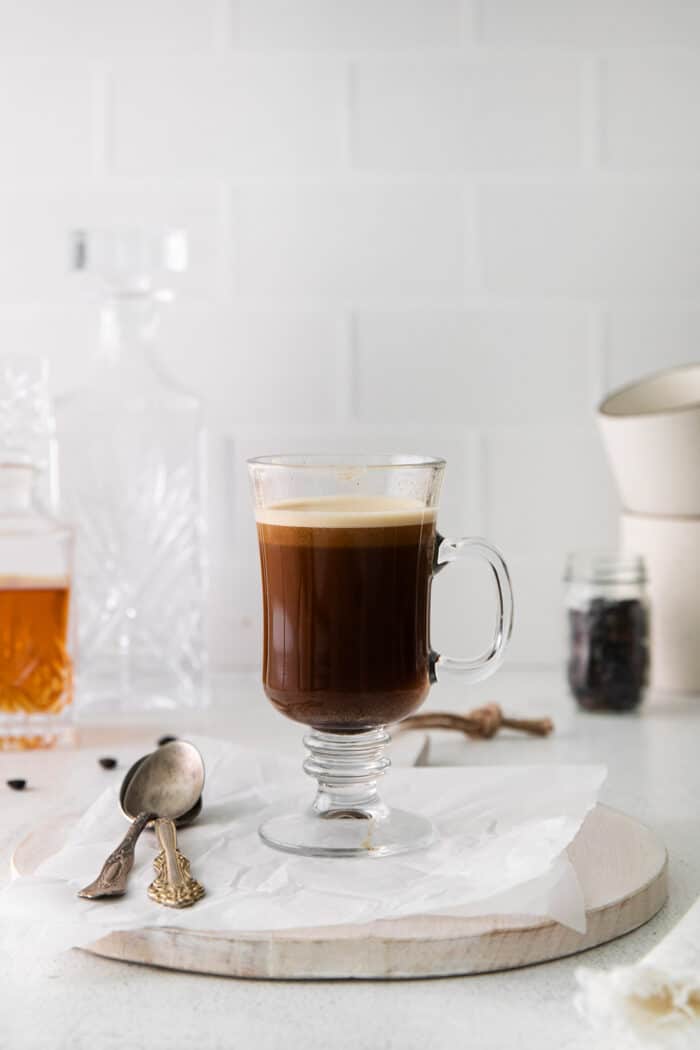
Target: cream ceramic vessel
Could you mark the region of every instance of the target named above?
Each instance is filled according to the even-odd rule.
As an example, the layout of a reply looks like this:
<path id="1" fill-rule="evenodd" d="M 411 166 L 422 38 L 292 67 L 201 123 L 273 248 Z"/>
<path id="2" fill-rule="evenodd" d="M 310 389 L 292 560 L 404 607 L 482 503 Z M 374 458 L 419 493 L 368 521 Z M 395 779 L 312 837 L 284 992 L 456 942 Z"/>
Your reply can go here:
<path id="1" fill-rule="evenodd" d="M 611 393 L 600 405 L 598 417 L 603 438 L 625 510 L 640 514 L 671 516 L 700 516 L 700 362 L 658 373 Z"/>
<path id="2" fill-rule="evenodd" d="M 650 606 L 650 621 L 651 663 L 650 686 L 660 692 L 683 693 L 700 693 L 700 518 L 666 518 L 623 513 L 621 525 L 623 549 L 643 555 L 647 571 Z"/>

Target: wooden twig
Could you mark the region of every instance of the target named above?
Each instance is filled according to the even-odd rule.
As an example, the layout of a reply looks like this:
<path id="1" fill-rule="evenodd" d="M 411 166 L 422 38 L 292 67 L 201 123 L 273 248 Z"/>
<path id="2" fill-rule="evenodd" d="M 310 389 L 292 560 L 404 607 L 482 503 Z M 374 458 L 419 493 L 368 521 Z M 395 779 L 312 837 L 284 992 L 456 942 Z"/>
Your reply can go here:
<path id="1" fill-rule="evenodd" d="M 502 728 L 508 728 L 538 736 L 548 736 L 554 729 L 553 723 L 550 718 L 523 719 L 504 716 L 498 704 L 488 704 L 483 707 L 475 709 L 465 715 L 446 712 L 432 712 L 410 716 L 400 723 L 401 729 L 443 729 L 460 731 L 472 739 L 490 739 Z"/>

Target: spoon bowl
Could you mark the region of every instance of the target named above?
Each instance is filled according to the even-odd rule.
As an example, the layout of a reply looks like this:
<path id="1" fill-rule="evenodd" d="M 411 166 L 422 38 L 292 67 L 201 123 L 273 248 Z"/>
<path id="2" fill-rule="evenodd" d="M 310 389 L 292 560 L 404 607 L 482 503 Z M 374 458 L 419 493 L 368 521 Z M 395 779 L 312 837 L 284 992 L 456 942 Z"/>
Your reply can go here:
<path id="1" fill-rule="evenodd" d="M 125 775 L 120 789 L 119 802 L 122 813 L 131 821 L 142 811 L 154 808 L 146 803 L 153 798 L 153 791 L 157 793 L 159 801 L 168 806 L 170 811 L 157 814 L 172 819 L 177 827 L 183 827 L 193 822 L 203 810 L 201 793 L 204 782 L 204 765 L 199 751 L 189 742 L 177 740 L 160 746 L 157 751 L 142 756 L 134 762 Z M 196 787 L 200 790 L 195 802 L 184 812 L 180 810 L 185 801 L 191 801 Z M 163 782 L 171 784 L 174 788 L 161 797 Z M 158 755 L 158 763 L 152 764 L 149 760 Z M 149 830 L 154 830 L 154 821 L 148 823 Z M 164 750 L 166 759 L 161 761 L 161 754 Z M 177 774 L 173 777 L 173 766 Z M 147 769 L 141 768 L 148 762 Z"/>

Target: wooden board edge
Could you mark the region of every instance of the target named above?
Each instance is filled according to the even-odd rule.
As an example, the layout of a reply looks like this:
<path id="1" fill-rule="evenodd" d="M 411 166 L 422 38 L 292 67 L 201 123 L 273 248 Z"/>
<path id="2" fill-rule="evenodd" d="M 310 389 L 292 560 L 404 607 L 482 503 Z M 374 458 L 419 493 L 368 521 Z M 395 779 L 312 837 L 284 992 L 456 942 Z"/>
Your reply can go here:
<path id="1" fill-rule="evenodd" d="M 328 927 L 328 932 L 305 930 L 277 931 L 274 939 L 269 930 L 244 933 L 234 939 L 217 931 L 185 931 L 170 927 L 151 927 L 136 931 L 115 931 L 84 948 L 89 953 L 109 959 L 220 976 L 280 980 L 357 979 L 402 979 L 466 975 L 516 968 L 570 955 L 603 944 L 634 930 L 655 916 L 667 898 L 668 854 L 655 833 L 634 818 L 610 807 L 602 807 L 632 822 L 659 845 L 660 868 L 636 891 L 587 911 L 587 931 L 583 935 L 548 920 L 522 922 L 520 926 L 508 929 L 474 929 L 495 921 L 495 917 L 455 918 L 453 924 L 463 927 L 452 935 L 422 934 L 414 930 L 399 936 L 386 929 L 391 920 L 383 920 L 380 932 L 369 933 L 364 937 L 341 935 L 342 927 Z M 428 923 L 435 917 L 420 917 Z M 410 946 L 417 952 L 411 957 Z"/>
<path id="2" fill-rule="evenodd" d="M 515 969 L 573 955 L 605 944 L 637 929 L 658 914 L 667 900 L 667 865 L 620 909 L 619 901 L 590 912 L 585 935 L 553 922 L 518 930 L 494 930 L 480 935 L 433 939 L 423 938 L 414 942 L 424 958 L 427 954 L 431 962 L 406 966 L 408 939 L 370 936 L 363 940 L 304 939 L 275 941 L 243 935 L 234 941 L 193 931 L 187 942 L 192 954 L 187 961 L 187 971 L 218 976 L 268 980 L 352 980 L 421 979 L 437 977 L 464 976 Z M 122 934 L 113 932 L 84 950 L 101 957 L 176 970 L 183 970 L 182 930 L 156 927 Z"/>

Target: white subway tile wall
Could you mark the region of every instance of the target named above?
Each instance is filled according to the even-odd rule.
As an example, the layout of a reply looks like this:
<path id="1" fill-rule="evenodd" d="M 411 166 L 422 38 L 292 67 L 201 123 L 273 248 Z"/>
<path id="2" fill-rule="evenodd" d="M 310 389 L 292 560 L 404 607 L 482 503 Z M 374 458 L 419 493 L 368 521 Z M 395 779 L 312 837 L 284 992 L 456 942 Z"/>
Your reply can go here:
<path id="1" fill-rule="evenodd" d="M 247 185 L 234 190 L 233 210 L 234 272 L 232 294 L 255 300 L 332 302 L 351 310 L 354 304 L 399 299 L 406 303 L 435 299 L 454 303 L 478 278 L 471 257 L 467 258 L 466 240 L 475 236 L 469 224 L 465 192 L 460 185 L 409 185 L 382 180 L 379 184 L 348 180 L 311 186 Z"/>
<path id="2" fill-rule="evenodd" d="M 3 58 L 0 62 L 0 128 L 9 130 L 9 140 L 2 150 L 2 179 L 17 177 L 21 179 L 49 170 L 57 177 L 71 177 L 82 179 L 92 174 L 93 158 L 93 77 L 89 64 L 76 64 L 68 59 L 55 60 L 49 59 L 22 60 Z"/>
<path id="3" fill-rule="evenodd" d="M 700 165 L 700 137 L 693 133 L 700 104 L 700 65 L 696 51 L 624 56 L 612 62 L 606 61 L 603 68 L 602 89 L 604 121 L 602 146 L 604 157 L 612 167 L 625 171 L 639 169 L 697 169 Z"/>
<path id="4" fill-rule="evenodd" d="M 501 545 L 512 566 L 517 613 L 510 663 L 552 664 L 562 656 L 561 569 L 567 548 L 615 543 L 617 502 L 597 435 L 594 412 L 603 391 L 646 372 L 700 357 L 700 5 L 680 0 L 201 0 L 0 0 L 0 346 L 48 354 L 58 394 L 79 383 L 96 338 L 95 291 L 67 271 L 66 233 L 70 228 L 121 222 L 168 223 L 190 230 L 192 269 L 163 325 L 163 361 L 174 376 L 203 397 L 210 433 L 210 640 L 215 667 L 255 666 L 260 643 L 258 566 L 243 459 L 255 453 L 296 450 L 419 451 L 448 458 L 441 527 L 447 532 L 484 533 Z M 484 645 L 493 608 L 483 570 L 442 575 L 435 588 L 435 645 L 455 652 Z"/>
<path id="5" fill-rule="evenodd" d="M 414 172 L 506 171 L 574 169 L 578 163 L 580 140 L 579 68 L 564 55 L 534 53 L 530 55 L 489 53 L 481 56 L 473 50 L 468 60 L 448 57 L 439 63 L 423 54 L 417 59 L 377 57 L 354 63 L 351 71 L 350 160 L 358 171 L 403 173 Z"/>

